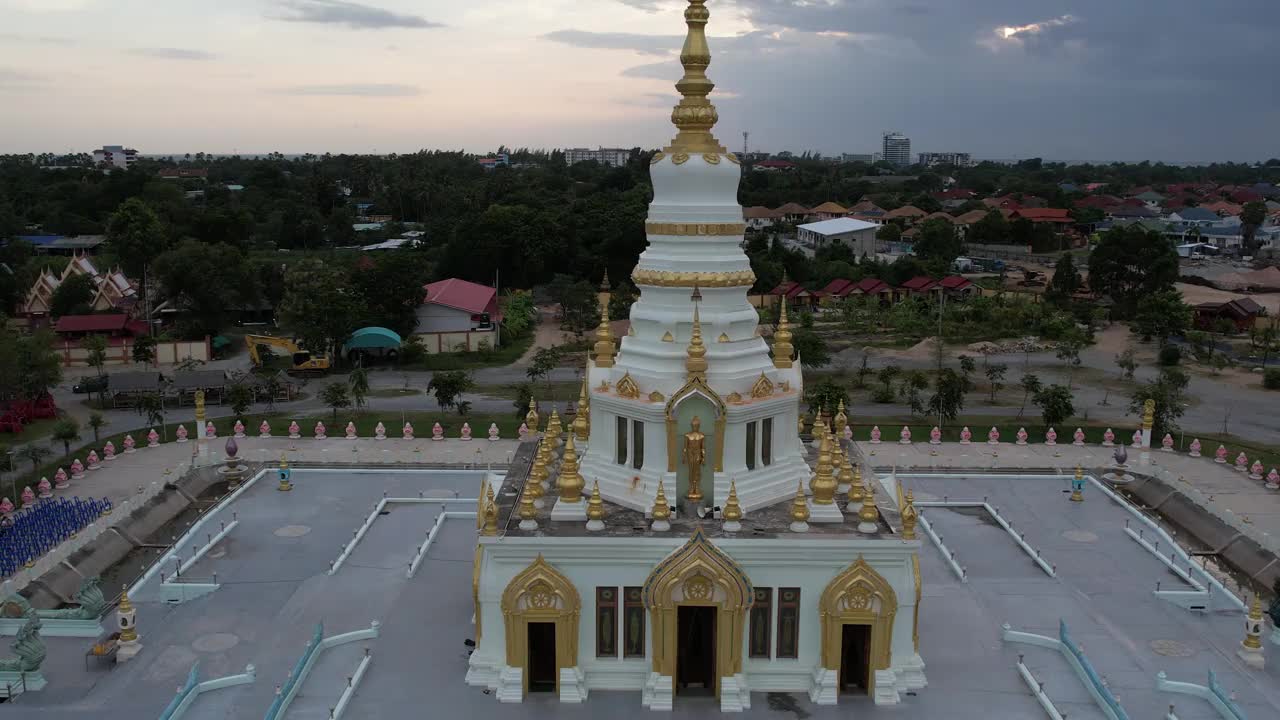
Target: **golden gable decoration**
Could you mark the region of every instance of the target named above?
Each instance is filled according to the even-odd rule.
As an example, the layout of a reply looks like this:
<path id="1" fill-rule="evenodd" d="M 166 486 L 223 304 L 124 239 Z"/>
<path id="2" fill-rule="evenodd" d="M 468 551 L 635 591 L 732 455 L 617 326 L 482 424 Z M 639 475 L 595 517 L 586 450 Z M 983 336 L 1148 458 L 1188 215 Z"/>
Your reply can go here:
<path id="1" fill-rule="evenodd" d="M 766 375 L 762 372 L 760 376 L 753 385 L 751 391 L 751 397 L 758 398 L 768 397 L 773 394 L 775 387 L 773 382 L 768 379 Z"/>
<path id="2" fill-rule="evenodd" d="M 616 388 L 618 396 L 628 399 L 635 399 L 639 397 L 640 391 L 636 382 L 630 375 L 628 371 L 617 383 Z"/>

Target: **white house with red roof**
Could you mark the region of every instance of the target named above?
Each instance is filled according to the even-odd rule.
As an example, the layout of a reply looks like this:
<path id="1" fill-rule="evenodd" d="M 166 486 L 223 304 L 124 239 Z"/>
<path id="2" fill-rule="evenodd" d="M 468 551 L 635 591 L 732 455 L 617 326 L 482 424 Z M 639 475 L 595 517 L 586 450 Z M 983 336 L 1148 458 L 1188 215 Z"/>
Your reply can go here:
<path id="1" fill-rule="evenodd" d="M 418 326 L 415 334 L 422 336 L 428 353 L 471 351 L 496 348 L 498 339 L 498 325 L 502 319 L 495 288 L 455 278 L 450 278 L 426 285 L 423 303 L 417 310 Z"/>

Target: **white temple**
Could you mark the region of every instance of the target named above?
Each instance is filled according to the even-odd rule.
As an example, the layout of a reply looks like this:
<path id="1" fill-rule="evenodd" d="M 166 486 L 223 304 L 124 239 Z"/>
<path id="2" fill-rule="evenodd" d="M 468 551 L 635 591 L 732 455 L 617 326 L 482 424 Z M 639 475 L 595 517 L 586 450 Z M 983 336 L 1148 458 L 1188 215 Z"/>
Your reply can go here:
<path id="1" fill-rule="evenodd" d="M 711 134 L 718 115 L 709 100 L 706 0 L 690 0 L 679 90 L 683 97 L 672 116 L 679 133 L 652 161 L 653 198 L 646 224 L 649 243 L 632 276 L 641 293 L 631 310 L 631 330 L 617 350 L 604 310 L 574 423 L 563 436 L 554 413 L 532 459 L 517 460 L 501 487 L 481 492 L 473 585 L 477 646 L 470 659 L 467 683 L 492 689 L 502 702 L 521 702 L 528 692 L 556 692 L 562 702 L 584 702 L 592 689 L 636 690 L 644 707 L 668 711 L 682 694 L 715 696 L 724 712 L 748 708 L 752 692 L 807 692 L 816 704 L 835 704 L 842 693 L 869 695 L 879 704 L 897 703 L 903 692 L 925 686 L 916 630 L 921 592 L 914 508 L 908 498 L 895 498 L 896 483 L 863 482 L 858 460 L 846 454 L 842 411 L 829 429 L 820 419 L 813 429 L 815 468 L 811 471 L 799 432 L 802 376 L 784 313 L 772 349 L 758 336 L 758 315 L 746 298 L 754 278 L 741 244 L 745 227 L 736 196 L 740 164 Z M 540 420 L 532 408 L 527 423 L 536 431 Z"/>

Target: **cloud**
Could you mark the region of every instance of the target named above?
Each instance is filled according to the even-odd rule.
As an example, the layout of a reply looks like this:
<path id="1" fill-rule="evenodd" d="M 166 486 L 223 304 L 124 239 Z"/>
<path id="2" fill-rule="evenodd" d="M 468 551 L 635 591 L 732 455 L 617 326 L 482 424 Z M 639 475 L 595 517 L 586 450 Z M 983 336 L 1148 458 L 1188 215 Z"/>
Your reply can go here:
<path id="1" fill-rule="evenodd" d="M 271 18 L 291 22 L 345 25 L 353 29 L 426 28 L 444 27 L 441 23 L 428 20 L 420 16 L 398 13 L 372 6 L 344 0 L 279 0 L 278 5 L 286 10 L 288 14 Z"/>
<path id="2" fill-rule="evenodd" d="M 70 38 L 50 36 L 34 36 L 15 33 L 0 33 L 0 42 L 14 42 L 38 44 L 69 45 L 72 41 Z"/>
<path id="3" fill-rule="evenodd" d="M 552 31 L 542 36 L 543 39 L 575 47 L 598 49 L 627 50 L 650 55 L 668 55 L 679 50 L 684 40 L 683 36 L 666 36 L 613 32 L 593 32 L 570 29 Z"/>
<path id="4" fill-rule="evenodd" d="M 131 54 L 147 57 L 172 60 L 201 61 L 213 60 L 217 58 L 216 54 L 205 51 L 192 49 L 156 47 L 157 48 L 135 48 L 127 51 Z"/>
<path id="5" fill-rule="evenodd" d="M 31 88 L 48 84 L 45 77 L 24 71 L 0 67 L 0 88 L 16 89 Z"/>
<path id="6" fill-rule="evenodd" d="M 650 13 L 656 13 L 662 9 L 660 0 L 616 0 L 620 3 Z"/>
<path id="7" fill-rule="evenodd" d="M 299 96 L 337 96 L 360 97 L 406 97 L 422 95 L 422 89 L 413 85 L 398 84 L 360 83 L 360 84 L 311 85 L 293 86 L 280 88 L 275 91 L 280 94 Z"/>
<path id="8" fill-rule="evenodd" d="M 1043 36 L 1054 29 L 1076 24 L 1081 19 L 1069 14 L 1065 14 L 1055 18 L 1019 25 L 1003 25 L 993 28 L 990 33 L 980 38 L 979 44 L 994 51 L 998 51 L 1006 47 L 1022 47 L 1029 41 Z"/>

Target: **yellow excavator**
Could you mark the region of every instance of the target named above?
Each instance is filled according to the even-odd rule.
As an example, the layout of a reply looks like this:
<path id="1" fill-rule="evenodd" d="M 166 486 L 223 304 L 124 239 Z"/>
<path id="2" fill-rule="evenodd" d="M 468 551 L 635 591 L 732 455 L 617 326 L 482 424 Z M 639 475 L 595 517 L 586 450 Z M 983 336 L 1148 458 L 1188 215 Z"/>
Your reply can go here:
<path id="1" fill-rule="evenodd" d="M 245 339 L 251 360 L 255 367 L 262 367 L 262 360 L 259 347 L 277 348 L 289 355 L 292 365 L 288 372 L 292 375 L 324 375 L 330 370 L 331 362 L 327 355 L 313 355 L 308 351 L 301 349 L 294 340 L 262 335 L 247 335 Z"/>

